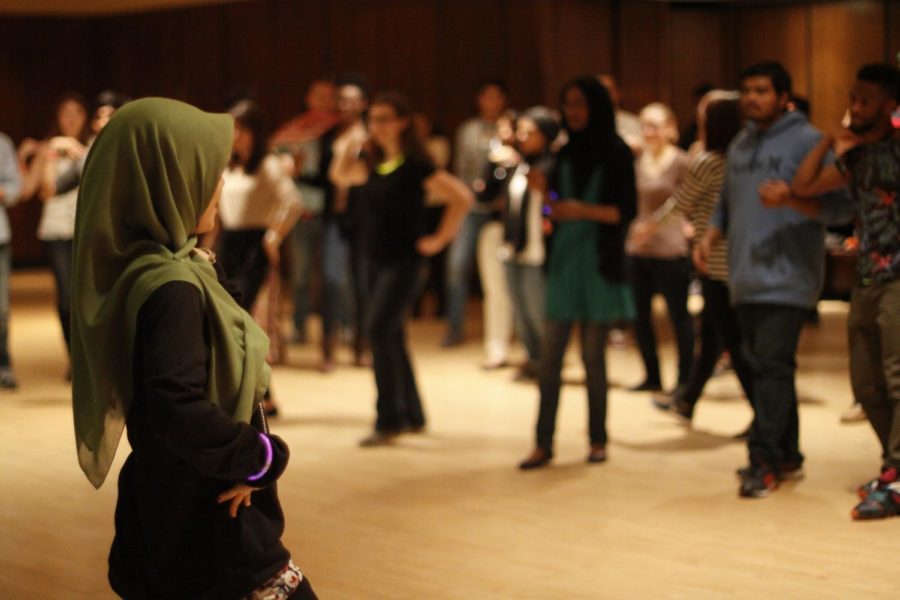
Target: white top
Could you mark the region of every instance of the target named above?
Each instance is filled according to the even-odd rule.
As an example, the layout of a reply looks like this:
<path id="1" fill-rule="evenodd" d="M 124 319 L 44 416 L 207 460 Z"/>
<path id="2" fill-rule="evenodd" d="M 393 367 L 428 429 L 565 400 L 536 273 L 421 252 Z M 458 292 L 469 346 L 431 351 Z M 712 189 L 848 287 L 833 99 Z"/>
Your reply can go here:
<path id="1" fill-rule="evenodd" d="M 72 240 L 74 236 L 76 205 L 78 193 L 78 187 L 63 194 L 53 196 L 45 200 L 41 218 L 38 226 L 37 235 L 41 241 Z M 58 172 L 62 173 L 74 166 L 75 162 L 71 158 L 61 157 L 58 163 Z"/>
<path id="2" fill-rule="evenodd" d="M 219 207 L 219 216 L 224 230 L 267 229 L 287 220 L 292 228 L 302 209 L 301 197 L 291 179 L 284 173 L 276 156 L 269 155 L 261 163 L 256 173 L 247 175 L 241 167 L 226 170 L 224 177 L 225 181 Z"/>
<path id="3" fill-rule="evenodd" d="M 542 266 L 545 260 L 545 248 L 543 230 L 543 195 L 535 190 L 529 190 L 527 175 L 529 170 L 528 165 L 523 163 L 517 168 L 508 185 L 508 199 L 510 212 L 519 213 L 519 208 L 523 202 L 526 194 L 530 194 L 526 219 L 526 240 L 525 247 L 517 254 L 510 244 L 506 244 L 503 255 L 510 258 L 519 264 L 533 266 Z"/>

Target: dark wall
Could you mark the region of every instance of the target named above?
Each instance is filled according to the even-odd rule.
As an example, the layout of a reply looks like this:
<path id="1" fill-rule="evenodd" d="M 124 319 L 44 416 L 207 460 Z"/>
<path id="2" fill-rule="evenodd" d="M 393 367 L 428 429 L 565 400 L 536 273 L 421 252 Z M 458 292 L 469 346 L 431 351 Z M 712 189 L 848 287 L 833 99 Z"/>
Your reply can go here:
<path id="1" fill-rule="evenodd" d="M 275 123 L 298 112 L 306 84 L 318 74 L 354 71 L 368 76 L 372 89 L 400 88 L 444 130 L 450 132 L 472 111 L 473 88 L 484 77 L 499 77 L 508 83 L 512 105 L 522 107 L 537 103 L 556 104 L 560 85 L 573 76 L 611 71 L 618 76 L 630 111 L 656 99 L 671 103 L 683 123 L 692 119 L 690 88 L 702 81 L 732 87 L 740 68 L 763 58 L 781 59 L 795 75 L 798 90 L 812 98 L 814 123 L 833 124 L 843 110 L 846 85 L 856 67 L 864 61 L 892 59 L 900 47 L 900 11 L 888 0 L 862 0 L 774 6 L 671 6 L 665 3 L 622 0 L 267 0 L 91 19 L 0 18 L 0 128 L 17 142 L 25 136 L 44 136 L 48 128 L 56 95 L 71 88 L 90 95 L 110 86 L 135 96 L 162 95 L 186 100 L 206 109 L 219 110 L 228 94 L 241 89 L 254 92 Z M 33 233 L 40 208 L 36 202 L 12 209 L 15 260 L 19 264 L 42 259 L 42 250 Z"/>

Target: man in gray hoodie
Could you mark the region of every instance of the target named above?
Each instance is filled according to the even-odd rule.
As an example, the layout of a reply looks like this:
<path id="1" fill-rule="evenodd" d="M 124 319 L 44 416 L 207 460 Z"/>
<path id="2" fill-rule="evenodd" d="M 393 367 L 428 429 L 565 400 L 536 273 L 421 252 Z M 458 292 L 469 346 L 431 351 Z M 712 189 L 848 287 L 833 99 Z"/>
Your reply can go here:
<path id="1" fill-rule="evenodd" d="M 799 337 L 808 311 L 815 306 L 823 284 L 824 262 L 824 219 L 839 212 L 847 202 L 845 195 L 823 199 L 823 215 L 816 217 L 788 207 L 768 209 L 760 201 L 771 181 L 790 182 L 804 157 L 822 137 L 801 112 L 788 112 L 788 103 L 791 96 L 791 77 L 779 63 L 764 63 L 745 70 L 741 76 L 741 106 L 748 123 L 729 146 L 726 178 L 720 202 L 698 252 L 702 262 L 713 242 L 727 234 L 731 301 L 735 306 L 749 364 L 753 374 L 752 401 L 756 415 L 748 441 L 750 466 L 739 471 L 741 497 L 763 497 L 776 488 L 780 480 L 800 477 L 803 458 L 799 446 L 799 422 L 795 384 L 796 354 Z"/>

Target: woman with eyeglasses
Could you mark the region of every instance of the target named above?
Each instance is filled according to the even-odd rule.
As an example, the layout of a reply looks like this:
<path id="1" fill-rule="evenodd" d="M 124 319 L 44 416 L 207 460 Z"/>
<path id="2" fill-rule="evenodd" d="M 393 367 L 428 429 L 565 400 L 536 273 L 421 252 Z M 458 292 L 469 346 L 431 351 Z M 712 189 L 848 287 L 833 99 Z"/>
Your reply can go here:
<path id="1" fill-rule="evenodd" d="M 473 200 L 472 194 L 462 182 L 445 171 L 436 169 L 425 153 L 412 125 L 412 112 L 406 99 L 396 92 L 385 92 L 372 99 L 368 115 L 368 137 L 358 136 L 335 160 L 331 175 L 337 185 L 361 187 L 359 199 L 363 237 L 370 263 L 368 326 L 377 391 L 375 430 L 359 442 L 362 447 L 390 444 L 396 436 L 405 431 L 418 432 L 424 429 L 426 421 L 406 344 L 404 331 L 406 319 L 418 289 L 418 282 L 426 257 L 435 255 L 448 245 L 455 236 Z M 435 232 L 428 232 L 425 197 L 442 198 L 446 207 Z"/>

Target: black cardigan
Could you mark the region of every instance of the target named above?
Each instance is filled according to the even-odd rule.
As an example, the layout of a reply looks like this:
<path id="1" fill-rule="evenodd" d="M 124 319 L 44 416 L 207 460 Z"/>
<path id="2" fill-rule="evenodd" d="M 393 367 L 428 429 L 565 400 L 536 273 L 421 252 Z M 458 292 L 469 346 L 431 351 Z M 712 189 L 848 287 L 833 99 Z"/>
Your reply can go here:
<path id="1" fill-rule="evenodd" d="M 626 281 L 626 267 L 625 242 L 630 224 L 637 212 L 637 194 L 634 167 L 634 156 L 631 150 L 619 136 L 613 136 L 613 147 L 606 149 L 604 162 L 596 164 L 604 169 L 600 205 L 612 205 L 619 209 L 621 217 L 619 224 L 597 223 L 598 231 L 598 270 L 608 281 L 620 283 Z M 558 189 L 558 170 L 559 160 L 549 179 L 551 189 Z M 547 241 L 547 247 L 552 248 L 552 234 Z M 558 159 L 564 160 L 565 148 Z M 578 190 L 579 196 L 586 190 Z"/>
<path id="2" fill-rule="evenodd" d="M 229 503 L 217 504 L 217 495 L 261 469 L 265 451 L 257 433 L 264 428 L 261 416 L 255 413 L 251 424 L 237 422 L 204 398 L 209 356 L 201 292 L 187 282 L 170 282 L 157 289 L 147 300 L 138 314 L 134 362 L 135 392 L 126 420 L 128 439 L 133 449 L 121 470 L 115 520 L 116 532 L 109 558 L 109 580 L 115 592 L 127 599 L 195 599 L 238 600 L 260 586 L 286 564 L 290 557 L 280 540 L 285 525 L 274 482 L 287 465 L 288 451 L 282 440 L 272 436 L 275 457 L 268 475 L 253 485 L 266 487 L 253 493 L 251 507 L 241 507 L 235 520 L 228 515 Z"/>

